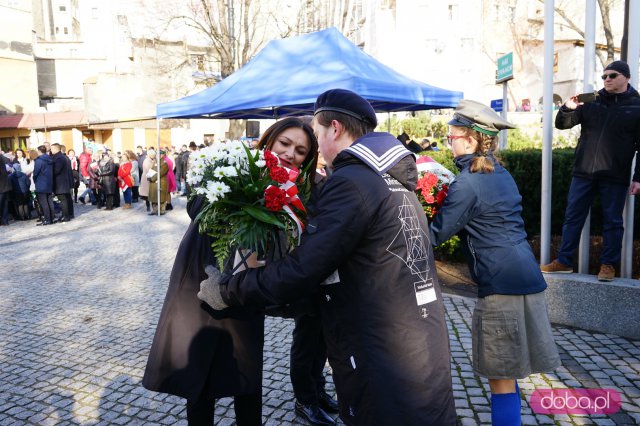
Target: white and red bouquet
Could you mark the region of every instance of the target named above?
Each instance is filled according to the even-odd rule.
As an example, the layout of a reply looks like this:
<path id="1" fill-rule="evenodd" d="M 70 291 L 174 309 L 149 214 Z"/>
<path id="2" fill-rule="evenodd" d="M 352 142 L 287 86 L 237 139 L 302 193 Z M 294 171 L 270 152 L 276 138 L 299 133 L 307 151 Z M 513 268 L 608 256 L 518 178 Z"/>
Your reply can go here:
<path id="1" fill-rule="evenodd" d="M 204 197 L 204 206 L 196 218 L 200 232 L 213 237 L 212 248 L 221 268 L 229 256 L 230 250 L 235 247 L 251 252 L 265 252 L 270 241 L 274 241 L 281 232 L 285 234 L 290 246 L 294 246 L 303 230 L 306 211 L 299 195 L 301 190 L 305 195 L 310 187 L 309 170 L 292 169 L 281 166 L 277 157 L 269 150 L 251 150 L 240 142 L 228 142 L 207 147 L 190 155 L 194 161 L 187 173 L 187 181 L 193 188 L 192 197 L 200 196 Z"/>

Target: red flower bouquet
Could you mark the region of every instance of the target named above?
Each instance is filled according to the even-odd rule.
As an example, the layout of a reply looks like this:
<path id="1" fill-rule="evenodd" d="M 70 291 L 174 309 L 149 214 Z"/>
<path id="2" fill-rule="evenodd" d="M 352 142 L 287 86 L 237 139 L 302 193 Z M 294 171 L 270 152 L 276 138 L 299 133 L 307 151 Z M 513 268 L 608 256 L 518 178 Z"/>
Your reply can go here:
<path id="1" fill-rule="evenodd" d="M 447 195 L 449 179 L 445 176 L 430 172 L 421 173 L 417 183 L 416 192 L 417 196 L 423 207 L 425 213 L 430 220 L 435 216 L 442 205 Z"/>

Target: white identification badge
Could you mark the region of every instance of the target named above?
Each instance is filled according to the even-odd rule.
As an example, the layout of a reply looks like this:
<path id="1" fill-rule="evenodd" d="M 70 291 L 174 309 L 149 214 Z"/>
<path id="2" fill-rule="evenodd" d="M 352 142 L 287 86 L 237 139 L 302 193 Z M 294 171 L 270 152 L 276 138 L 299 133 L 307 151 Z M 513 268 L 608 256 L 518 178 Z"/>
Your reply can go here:
<path id="1" fill-rule="evenodd" d="M 436 292 L 433 284 L 433 280 L 430 279 L 425 282 L 414 283 L 414 287 L 418 306 L 430 303 L 437 300 Z"/>

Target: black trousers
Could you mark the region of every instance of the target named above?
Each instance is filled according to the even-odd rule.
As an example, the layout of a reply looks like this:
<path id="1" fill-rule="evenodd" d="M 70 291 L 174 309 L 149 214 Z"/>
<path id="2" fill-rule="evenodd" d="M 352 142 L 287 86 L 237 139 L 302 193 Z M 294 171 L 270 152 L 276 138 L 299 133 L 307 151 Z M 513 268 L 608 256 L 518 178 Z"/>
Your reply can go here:
<path id="1" fill-rule="evenodd" d="M 261 414 L 262 396 L 261 394 L 255 394 L 234 396 L 234 409 L 236 417 L 236 425 L 241 426 L 258 426 L 262 425 L 262 412 Z M 215 401 L 207 400 L 187 401 L 187 418 L 189 426 L 210 426 L 214 424 Z"/>
<path id="2" fill-rule="evenodd" d="M 6 192 L 0 192 L 0 224 L 3 225 L 8 225 L 9 221 L 8 209 L 9 199 L 10 192 L 8 191 Z"/>
<path id="3" fill-rule="evenodd" d="M 37 193 L 36 196 L 39 204 L 42 210 L 43 216 L 45 221 L 52 222 L 54 217 L 55 211 L 53 200 L 53 197 L 51 193 Z"/>
<path id="4" fill-rule="evenodd" d="M 300 403 L 307 405 L 318 404 L 318 394 L 324 391 L 326 382 L 323 371 L 327 358 L 326 347 L 322 330 L 320 315 L 301 315 L 295 319 L 295 326 L 292 336 L 292 344 L 290 354 L 290 377 L 295 397 Z"/>
<path id="5" fill-rule="evenodd" d="M 60 203 L 61 210 L 63 218 L 70 218 L 73 214 L 73 210 L 72 201 L 69 193 L 55 194 Z"/>

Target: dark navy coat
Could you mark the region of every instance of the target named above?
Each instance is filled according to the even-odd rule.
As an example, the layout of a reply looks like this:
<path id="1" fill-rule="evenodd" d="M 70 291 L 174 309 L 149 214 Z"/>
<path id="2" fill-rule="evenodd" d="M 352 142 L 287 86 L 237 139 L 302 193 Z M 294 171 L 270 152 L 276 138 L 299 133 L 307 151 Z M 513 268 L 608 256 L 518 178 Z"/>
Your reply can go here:
<path id="1" fill-rule="evenodd" d="M 73 176 L 71 170 L 71 166 L 69 158 L 60 151 L 52 156 L 54 163 L 54 194 L 68 194 L 73 186 Z"/>
<path id="2" fill-rule="evenodd" d="M 446 241 L 460 231 L 466 252 L 470 272 L 473 279 L 477 284 L 479 298 L 494 294 L 518 295 L 538 293 L 547 287 L 531 248 L 527 240 L 521 215 L 522 210 L 521 197 L 512 176 L 494 159 L 495 169 L 493 173 L 472 173 L 468 170 L 475 153 L 456 157 L 456 165 L 461 171 L 449 187 L 448 195 L 430 227 L 432 243 L 436 246 Z"/>
<path id="3" fill-rule="evenodd" d="M 35 193 L 53 193 L 54 177 L 54 161 L 48 154 L 44 154 L 38 156 L 35 160 L 34 170 L 32 175 L 35 183 Z"/>
<path id="4" fill-rule="evenodd" d="M 428 234 L 428 222 L 414 191 L 417 180 L 416 160 L 397 139 L 386 133 L 370 133 L 357 140 L 334 159 L 334 171 L 320 192 L 314 216 L 303 233 L 301 244 L 287 257 L 264 268 L 253 269 L 234 276 L 221 287 L 223 299 L 230 305 L 262 306 L 284 304 L 318 292 L 322 294 L 321 315 L 328 353 L 340 406 L 340 416 L 347 425 L 452 425 L 457 422 L 452 393 L 449 344 L 444 309 Z"/>
<path id="5" fill-rule="evenodd" d="M 10 181 L 8 173 L 5 166 L 9 163 L 7 159 L 0 153 L 0 193 L 8 192 L 12 190 L 11 181 Z"/>

